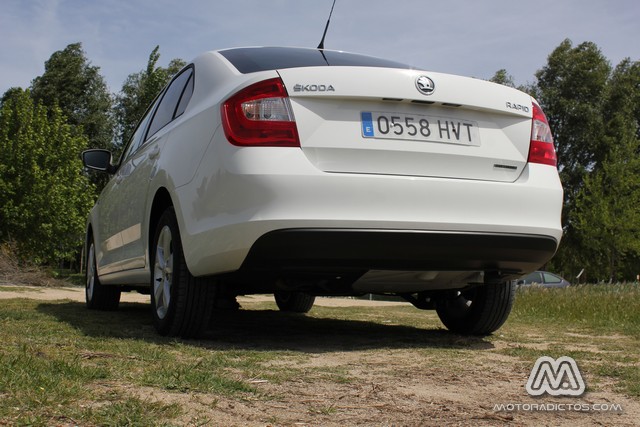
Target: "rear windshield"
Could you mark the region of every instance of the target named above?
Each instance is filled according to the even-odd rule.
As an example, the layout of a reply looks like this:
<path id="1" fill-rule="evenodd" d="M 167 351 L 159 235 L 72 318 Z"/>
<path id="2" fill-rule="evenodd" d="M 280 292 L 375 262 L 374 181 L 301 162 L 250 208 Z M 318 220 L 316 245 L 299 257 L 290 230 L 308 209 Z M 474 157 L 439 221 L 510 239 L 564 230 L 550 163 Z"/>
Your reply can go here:
<path id="1" fill-rule="evenodd" d="M 369 56 L 336 51 L 301 48 L 262 47 L 254 48 L 241 48 L 218 51 L 243 74 L 269 70 L 322 66 L 355 66 L 412 69 L 413 68 L 405 64 Z"/>

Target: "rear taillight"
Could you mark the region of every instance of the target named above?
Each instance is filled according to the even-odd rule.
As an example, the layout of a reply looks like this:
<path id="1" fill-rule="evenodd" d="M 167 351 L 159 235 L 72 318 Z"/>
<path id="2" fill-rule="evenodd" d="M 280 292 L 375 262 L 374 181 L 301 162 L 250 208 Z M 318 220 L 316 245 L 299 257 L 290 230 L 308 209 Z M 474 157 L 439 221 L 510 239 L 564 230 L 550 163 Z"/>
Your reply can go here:
<path id="1" fill-rule="evenodd" d="M 557 168 L 557 158 L 552 133 L 546 117 L 541 108 L 535 102 L 532 103 L 533 111 L 531 137 L 528 162 L 550 165 Z"/>
<path id="2" fill-rule="evenodd" d="M 282 82 L 278 77 L 256 83 L 243 89 L 224 102 L 222 106 L 222 123 L 226 137 L 232 144 L 240 146 L 266 146 L 299 147 L 300 143 L 296 125 L 287 92 Z"/>

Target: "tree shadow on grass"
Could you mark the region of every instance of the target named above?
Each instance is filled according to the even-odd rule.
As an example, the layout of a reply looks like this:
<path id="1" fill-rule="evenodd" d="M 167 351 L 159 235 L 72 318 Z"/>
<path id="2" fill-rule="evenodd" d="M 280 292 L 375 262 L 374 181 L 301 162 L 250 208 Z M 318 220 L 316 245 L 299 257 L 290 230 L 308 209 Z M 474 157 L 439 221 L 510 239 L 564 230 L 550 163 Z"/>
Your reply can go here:
<path id="1" fill-rule="evenodd" d="M 340 351 L 355 351 L 371 349 L 440 348 L 485 350 L 495 348 L 487 338 L 458 335 L 442 329 L 425 329 L 402 325 L 380 323 L 372 321 L 320 318 L 265 309 L 259 310 L 217 311 L 208 329 L 200 340 L 183 340 L 185 344 L 220 350 L 236 349 L 259 351 L 294 351 L 306 353 L 318 353 Z M 159 336 L 153 327 L 149 304 L 135 303 L 121 303 L 119 310 L 110 312 L 87 310 L 84 304 L 76 302 L 44 303 L 38 305 L 38 311 L 52 316 L 92 337 L 135 339 L 158 343 L 173 343 L 176 339 Z"/>

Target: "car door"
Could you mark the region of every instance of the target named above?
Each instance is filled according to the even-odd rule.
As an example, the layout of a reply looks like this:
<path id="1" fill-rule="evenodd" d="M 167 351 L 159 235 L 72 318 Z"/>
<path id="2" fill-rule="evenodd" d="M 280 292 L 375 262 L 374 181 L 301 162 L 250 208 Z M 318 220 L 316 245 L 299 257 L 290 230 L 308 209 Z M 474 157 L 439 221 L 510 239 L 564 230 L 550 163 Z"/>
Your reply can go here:
<path id="1" fill-rule="evenodd" d="M 145 217 L 147 210 L 147 204 L 151 202 L 153 196 L 148 194 L 151 179 L 156 172 L 156 164 L 159 154 L 167 140 L 171 131 L 169 124 L 185 110 L 179 108 L 186 103 L 180 101 L 191 97 L 193 74 L 193 68 L 187 68 L 174 78 L 160 97 L 156 107 L 151 109 L 138 127 L 134 139 L 123 156 L 120 166 L 114 178 L 115 186 L 110 203 L 117 205 L 117 230 L 109 258 L 112 262 L 110 272 L 143 269 L 146 265 L 146 246 L 145 242 L 147 222 Z"/>
<path id="2" fill-rule="evenodd" d="M 129 140 L 120 159 L 118 168 L 115 174 L 105 187 L 98 201 L 99 206 L 97 226 L 99 231 L 98 235 L 102 240 L 97 253 L 98 274 L 103 275 L 123 270 L 122 260 L 126 258 L 122 253 L 125 241 L 131 238 L 131 232 L 126 232 L 122 227 L 123 218 L 129 210 L 125 202 L 128 197 L 123 191 L 123 182 L 130 172 L 132 166 L 131 157 L 137 150 L 143 142 L 156 103 L 154 102 L 138 125 L 133 135 Z"/>

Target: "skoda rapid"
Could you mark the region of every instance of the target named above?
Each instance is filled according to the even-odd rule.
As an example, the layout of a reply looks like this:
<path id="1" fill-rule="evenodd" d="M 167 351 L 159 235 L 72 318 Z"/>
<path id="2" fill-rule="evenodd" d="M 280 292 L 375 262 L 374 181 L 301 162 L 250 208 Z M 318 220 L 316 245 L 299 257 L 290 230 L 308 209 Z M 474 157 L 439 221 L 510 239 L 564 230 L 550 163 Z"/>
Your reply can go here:
<path id="1" fill-rule="evenodd" d="M 531 96 L 511 88 L 481 80 L 417 69 L 384 59 L 321 49 L 258 47 L 210 51 L 199 56 L 176 75 L 148 109 L 118 160 L 102 149 L 83 152 L 84 166 L 112 175 L 88 218 L 86 241 L 86 299 L 89 309 L 116 309 L 123 290 L 150 294 L 154 324 L 161 335 L 194 337 L 215 324 L 211 314 L 221 307 L 234 307 L 237 295 L 273 294 L 281 311 L 307 312 L 317 296 L 379 294 L 401 296 L 420 309 L 435 309 L 446 328 L 463 334 L 488 334 L 499 328 L 508 317 L 514 297 L 513 280 L 538 269 L 553 256 L 560 242 L 562 194 L 551 130 L 542 109 Z"/>

